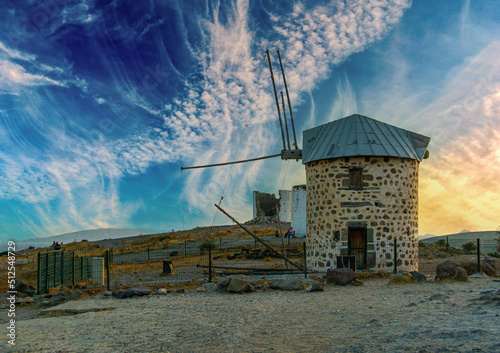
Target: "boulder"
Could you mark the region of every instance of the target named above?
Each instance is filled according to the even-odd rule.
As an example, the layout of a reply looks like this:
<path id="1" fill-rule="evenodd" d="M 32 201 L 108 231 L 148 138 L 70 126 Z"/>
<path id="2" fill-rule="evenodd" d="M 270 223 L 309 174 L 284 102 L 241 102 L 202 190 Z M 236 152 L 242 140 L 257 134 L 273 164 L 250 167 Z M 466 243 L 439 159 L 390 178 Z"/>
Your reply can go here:
<path id="1" fill-rule="evenodd" d="M 217 288 L 217 284 L 215 283 L 204 283 L 203 282 L 202 287 L 209 291 L 215 291 Z"/>
<path id="2" fill-rule="evenodd" d="M 101 294 L 104 296 L 109 297 L 107 296 L 112 296 L 112 292 L 110 291 L 105 291 Z"/>
<path id="3" fill-rule="evenodd" d="M 128 298 L 133 296 L 134 294 L 134 292 L 132 290 L 128 289 L 126 290 L 116 290 L 112 292 L 113 297 L 120 299 Z"/>
<path id="4" fill-rule="evenodd" d="M 427 280 L 426 276 L 423 274 L 417 271 L 412 271 L 414 272 L 410 272 L 411 276 L 412 279 L 418 282 L 426 282 Z"/>
<path id="5" fill-rule="evenodd" d="M 301 278 L 289 278 L 287 279 L 277 279 L 270 282 L 269 283 L 269 287 L 273 289 L 286 290 L 293 291 L 298 290 L 302 290 L 306 289 L 305 285 Z"/>
<path id="6" fill-rule="evenodd" d="M 175 291 L 177 293 L 185 293 L 185 289 L 184 288 L 180 288 Z"/>
<path id="7" fill-rule="evenodd" d="M 199 287 L 195 290 L 198 292 L 205 292 L 208 290 L 204 287 Z"/>
<path id="8" fill-rule="evenodd" d="M 456 263 L 450 261 L 446 261 L 442 263 L 437 265 L 436 270 L 436 277 L 439 279 L 450 278 L 454 278 L 456 274 L 456 270 L 458 266 Z"/>
<path id="9" fill-rule="evenodd" d="M 129 290 L 133 292 L 133 295 L 142 296 L 150 294 L 152 291 L 152 289 L 148 287 L 138 286 L 136 287 L 130 288 Z"/>
<path id="10" fill-rule="evenodd" d="M 22 292 L 28 290 L 29 290 L 29 286 L 25 283 L 19 280 L 15 280 L 15 285 L 14 290 L 18 292 Z"/>
<path id="11" fill-rule="evenodd" d="M 494 266 L 494 262 L 490 260 L 483 260 L 485 261 L 481 264 L 481 268 L 482 270 L 487 276 L 491 277 L 495 277 L 497 273 L 495 268 Z"/>
<path id="12" fill-rule="evenodd" d="M 311 292 L 320 291 L 324 291 L 324 284 L 319 282 L 316 282 L 307 287 L 306 291 Z"/>
<path id="13" fill-rule="evenodd" d="M 217 290 L 220 291 L 226 291 L 231 281 L 231 277 L 224 277 L 220 279 L 217 284 Z"/>
<path id="14" fill-rule="evenodd" d="M 157 293 L 161 295 L 164 295 L 168 293 L 167 289 L 163 288 L 161 288 L 157 290 Z"/>
<path id="15" fill-rule="evenodd" d="M 220 291 L 226 291 L 232 279 L 237 278 L 237 279 L 241 279 L 246 281 L 246 276 L 242 275 L 236 275 L 232 276 L 223 277 L 218 281 L 217 286 L 217 290 Z"/>
<path id="16" fill-rule="evenodd" d="M 36 291 L 30 290 L 26 290 L 21 293 L 23 293 L 30 297 L 34 297 L 32 296 L 36 295 Z"/>
<path id="17" fill-rule="evenodd" d="M 326 273 L 326 283 L 331 284 L 345 285 L 351 283 L 355 278 L 356 280 L 357 276 L 355 272 L 348 268 L 335 269 L 329 268 Z"/>
<path id="18" fill-rule="evenodd" d="M 455 280 L 458 281 L 468 281 L 468 276 L 467 272 L 464 268 L 460 267 L 457 267 L 456 269 Z"/>
<path id="19" fill-rule="evenodd" d="M 24 298 L 16 298 L 15 300 L 15 304 L 23 304 L 32 303 L 34 302 L 34 298 L 30 297 L 26 297 Z"/>
<path id="20" fill-rule="evenodd" d="M 227 288 L 228 293 L 229 292 L 236 293 L 240 294 L 246 292 L 253 292 L 256 290 L 255 289 L 251 284 L 246 281 L 246 279 L 236 278 L 232 278 Z"/>

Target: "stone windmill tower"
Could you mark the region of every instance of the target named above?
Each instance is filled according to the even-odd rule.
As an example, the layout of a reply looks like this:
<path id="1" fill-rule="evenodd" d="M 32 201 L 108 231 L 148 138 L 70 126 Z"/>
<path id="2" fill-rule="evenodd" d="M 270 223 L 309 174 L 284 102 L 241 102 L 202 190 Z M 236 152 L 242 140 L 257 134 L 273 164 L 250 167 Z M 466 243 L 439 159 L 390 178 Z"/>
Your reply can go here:
<path id="1" fill-rule="evenodd" d="M 307 228 L 308 268 L 320 270 L 337 265 L 337 258 L 341 255 L 354 255 L 356 259 L 356 268 L 390 270 L 394 263 L 394 237 L 398 242 L 398 265 L 400 269 L 410 271 L 418 269 L 418 164 L 429 155 L 427 148 L 430 138 L 360 115 L 353 115 L 304 131 L 303 136 L 303 163 L 306 169 L 307 193 Z"/>

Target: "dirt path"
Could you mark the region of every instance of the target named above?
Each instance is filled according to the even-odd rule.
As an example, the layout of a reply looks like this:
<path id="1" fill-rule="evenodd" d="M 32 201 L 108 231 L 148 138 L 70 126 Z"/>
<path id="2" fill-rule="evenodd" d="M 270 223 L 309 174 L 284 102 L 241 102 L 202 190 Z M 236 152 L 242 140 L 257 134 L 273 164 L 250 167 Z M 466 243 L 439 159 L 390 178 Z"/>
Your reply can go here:
<path id="1" fill-rule="evenodd" d="M 93 312 L 71 316 L 40 318 L 18 322 L 18 339 L 16 348 L 8 351 L 85 352 L 231 352 L 498 352 L 500 345 L 500 307 L 496 301 L 486 304 L 471 299 L 478 299 L 481 292 L 500 289 L 500 283 L 488 278 L 475 278 L 466 283 L 440 284 L 430 283 L 402 285 L 387 285 L 388 279 L 367 281 L 362 287 L 327 287 L 327 291 L 314 293 L 269 291 L 238 295 L 194 292 L 123 300 L 98 298 L 66 303 L 56 308 L 116 308 L 111 311 Z M 442 299 L 429 299 L 434 295 L 441 295 Z"/>

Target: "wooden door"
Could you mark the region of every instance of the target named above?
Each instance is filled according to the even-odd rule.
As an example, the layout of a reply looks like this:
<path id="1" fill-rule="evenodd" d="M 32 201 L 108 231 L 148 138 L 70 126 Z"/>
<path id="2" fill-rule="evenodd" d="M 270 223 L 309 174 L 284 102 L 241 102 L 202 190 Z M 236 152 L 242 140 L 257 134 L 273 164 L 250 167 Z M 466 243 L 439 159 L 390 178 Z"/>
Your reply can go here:
<path id="1" fill-rule="evenodd" d="M 354 255 L 356 260 L 356 269 L 365 269 L 366 267 L 367 233 L 366 228 L 349 228 L 349 238 L 348 247 L 349 255 Z"/>

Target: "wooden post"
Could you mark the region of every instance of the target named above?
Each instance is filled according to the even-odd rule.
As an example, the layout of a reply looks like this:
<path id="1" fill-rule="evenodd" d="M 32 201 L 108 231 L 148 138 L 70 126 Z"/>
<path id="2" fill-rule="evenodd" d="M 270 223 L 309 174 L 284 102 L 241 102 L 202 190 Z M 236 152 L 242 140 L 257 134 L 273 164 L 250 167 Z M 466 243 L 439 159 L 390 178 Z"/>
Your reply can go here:
<path id="1" fill-rule="evenodd" d="M 220 236 L 220 239 L 219 244 L 220 242 L 219 250 L 222 251 L 222 239 Z"/>
<path id="2" fill-rule="evenodd" d="M 184 252 L 186 258 L 187 255 L 187 239 L 185 239 L 184 246 Z"/>
<path id="3" fill-rule="evenodd" d="M 41 291 L 41 254 L 42 253 L 38 252 L 37 257 L 37 295 L 39 295 L 41 294 L 40 289 Z"/>
<path id="4" fill-rule="evenodd" d="M 147 252 L 148 256 L 148 263 L 150 260 L 150 245 L 148 244 Z"/>
<path id="5" fill-rule="evenodd" d="M 306 279 L 307 277 L 307 266 L 306 259 L 307 261 L 306 248 L 306 243 L 304 240 L 303 245 L 303 250 L 304 266 L 304 275 Z"/>
<path id="6" fill-rule="evenodd" d="M 284 257 L 286 258 L 286 249 L 284 244 L 284 240 L 282 232 L 280 216 L 279 215 L 279 207 L 277 207 L 278 225 L 280 234 L 281 234 L 282 245 L 282 249 Z M 286 261 L 285 260 L 285 265 L 288 270 L 288 265 Z"/>
<path id="7" fill-rule="evenodd" d="M 213 205 L 218 209 L 234 222 L 247 233 L 253 237 L 258 241 L 265 247 L 271 251 L 279 257 L 284 259 L 287 262 L 301 271 L 303 271 L 301 267 L 290 260 L 287 257 L 275 250 L 263 241 L 256 236 L 256 235 L 252 233 L 244 226 L 240 223 L 233 217 L 226 212 L 226 211 L 216 204 Z"/>
<path id="8" fill-rule="evenodd" d="M 394 274 L 398 273 L 397 272 L 397 240 L 395 237 L 394 242 Z"/>
<path id="9" fill-rule="evenodd" d="M 481 268 L 480 251 L 480 240 L 478 237 L 477 242 L 477 259 L 478 273 L 481 273 Z"/>

